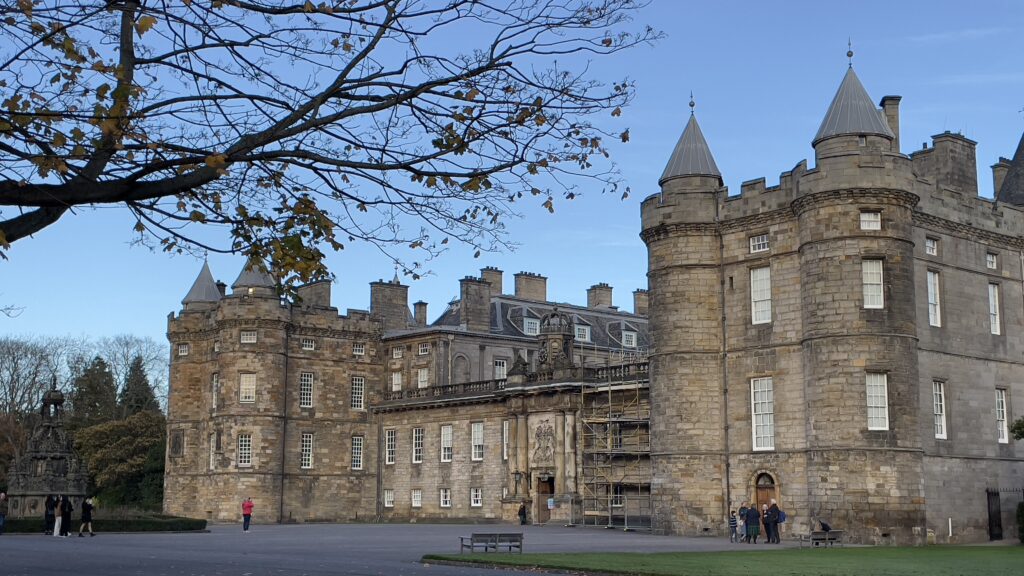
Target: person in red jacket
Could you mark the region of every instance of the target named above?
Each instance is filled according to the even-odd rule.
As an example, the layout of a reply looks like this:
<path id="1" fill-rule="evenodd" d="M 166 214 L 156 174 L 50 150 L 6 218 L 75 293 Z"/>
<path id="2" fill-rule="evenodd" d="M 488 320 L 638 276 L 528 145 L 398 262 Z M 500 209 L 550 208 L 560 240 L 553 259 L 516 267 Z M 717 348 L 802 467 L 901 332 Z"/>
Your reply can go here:
<path id="1" fill-rule="evenodd" d="M 254 507 L 254 504 L 251 497 L 247 497 L 242 503 L 243 525 L 243 532 L 248 532 L 251 521 L 252 512 Z"/>

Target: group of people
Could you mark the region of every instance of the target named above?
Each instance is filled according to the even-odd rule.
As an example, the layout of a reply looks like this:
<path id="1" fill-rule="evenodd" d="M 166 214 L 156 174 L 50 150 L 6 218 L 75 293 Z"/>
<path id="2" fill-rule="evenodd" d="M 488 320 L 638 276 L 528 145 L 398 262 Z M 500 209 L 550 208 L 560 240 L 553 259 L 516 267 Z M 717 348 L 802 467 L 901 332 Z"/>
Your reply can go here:
<path id="1" fill-rule="evenodd" d="M 731 510 L 729 517 L 730 542 L 737 543 L 752 543 L 756 544 L 761 533 L 761 528 L 763 524 L 765 539 L 762 543 L 769 544 L 780 544 L 779 529 L 779 524 L 785 521 L 785 514 L 779 508 L 775 499 L 771 499 L 770 505 L 764 503 L 759 511 L 755 503 L 748 507 L 747 502 L 742 502 L 738 510 Z"/>
<path id="2" fill-rule="evenodd" d="M 59 495 L 48 495 L 44 504 L 45 534 L 51 534 L 56 537 L 67 537 L 72 527 L 72 514 L 74 506 L 70 497 Z M 95 536 L 92 526 L 92 514 L 94 507 L 92 497 L 87 497 L 82 502 L 80 527 L 78 533 L 78 537 L 84 537 L 84 530 L 88 530 L 90 536 Z"/>

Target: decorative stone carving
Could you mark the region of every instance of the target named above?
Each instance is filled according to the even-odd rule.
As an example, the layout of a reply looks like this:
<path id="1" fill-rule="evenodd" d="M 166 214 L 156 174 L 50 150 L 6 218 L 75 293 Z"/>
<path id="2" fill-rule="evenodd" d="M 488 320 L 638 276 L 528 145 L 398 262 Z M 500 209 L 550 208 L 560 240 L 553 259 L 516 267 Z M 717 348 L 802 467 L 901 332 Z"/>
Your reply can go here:
<path id="1" fill-rule="evenodd" d="M 540 423 L 535 429 L 534 440 L 535 447 L 532 460 L 532 465 L 536 466 L 546 464 L 554 464 L 554 453 L 555 435 L 553 427 L 548 421 Z"/>

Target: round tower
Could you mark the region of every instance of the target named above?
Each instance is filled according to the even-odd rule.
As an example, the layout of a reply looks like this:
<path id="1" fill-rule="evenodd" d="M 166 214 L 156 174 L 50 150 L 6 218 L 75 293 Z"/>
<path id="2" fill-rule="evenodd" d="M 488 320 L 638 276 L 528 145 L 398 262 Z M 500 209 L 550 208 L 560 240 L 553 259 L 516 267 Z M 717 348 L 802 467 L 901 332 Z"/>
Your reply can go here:
<path id="1" fill-rule="evenodd" d="M 725 475 L 722 398 L 722 311 L 720 235 L 717 224 L 718 205 L 724 192 L 721 176 L 693 112 L 659 181 L 661 192 L 645 199 L 641 206 L 642 238 L 647 245 L 649 261 L 648 275 L 651 336 L 654 350 L 650 356 L 651 452 L 653 475 L 651 487 L 655 528 L 669 532 L 696 535 L 723 522 L 723 479 Z"/>

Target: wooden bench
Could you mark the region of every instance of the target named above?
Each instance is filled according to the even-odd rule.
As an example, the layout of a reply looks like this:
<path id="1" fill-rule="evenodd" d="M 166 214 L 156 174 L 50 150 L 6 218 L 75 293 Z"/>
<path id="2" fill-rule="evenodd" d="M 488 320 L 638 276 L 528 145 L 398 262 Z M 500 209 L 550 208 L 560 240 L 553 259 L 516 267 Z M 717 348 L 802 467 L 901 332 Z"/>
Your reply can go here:
<path id="1" fill-rule="evenodd" d="M 484 552 L 494 551 L 497 552 L 503 548 L 510 553 L 515 548 L 522 554 L 523 542 L 523 533 L 474 533 L 467 537 L 460 537 L 460 554 L 468 548 L 472 553 L 478 548 L 482 548 Z"/>
<path id="2" fill-rule="evenodd" d="M 836 545 L 843 546 L 843 541 L 844 530 L 832 530 L 830 531 L 813 531 L 808 534 L 803 534 L 799 536 L 800 547 L 802 548 L 805 542 L 810 544 L 812 547 L 825 546 L 830 547 Z"/>

